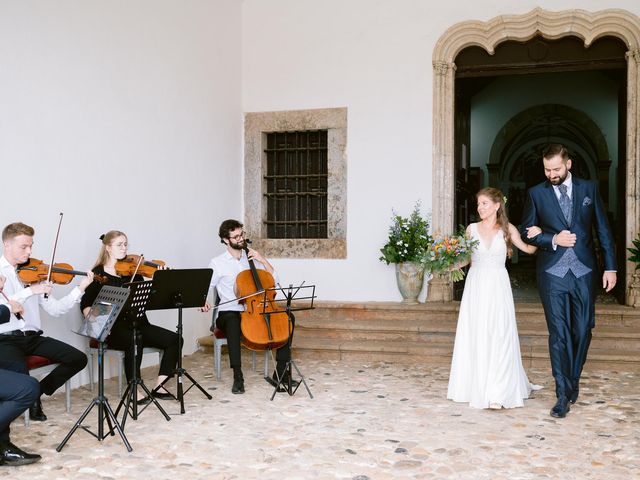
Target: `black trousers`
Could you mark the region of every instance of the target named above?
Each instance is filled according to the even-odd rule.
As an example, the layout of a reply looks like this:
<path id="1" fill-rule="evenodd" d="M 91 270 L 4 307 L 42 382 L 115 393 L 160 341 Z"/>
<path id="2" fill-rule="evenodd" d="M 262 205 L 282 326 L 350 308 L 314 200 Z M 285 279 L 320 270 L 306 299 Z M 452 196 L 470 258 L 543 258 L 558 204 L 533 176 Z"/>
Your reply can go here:
<path id="1" fill-rule="evenodd" d="M 0 444 L 7 443 L 10 441 L 10 423 L 24 412 L 29 406 L 33 404 L 40 394 L 40 387 L 39 383 L 36 379 L 22 373 L 0 369 Z"/>
<path id="2" fill-rule="evenodd" d="M 137 342 L 139 353 L 136 359 L 136 376 L 140 379 L 140 367 L 142 360 L 142 349 L 145 347 L 152 347 L 164 350 L 160 364 L 159 375 L 171 377 L 177 364 L 179 352 L 178 339 L 177 333 L 155 325 L 145 322 L 137 326 L 138 338 Z M 127 324 L 120 326 L 116 325 L 107 338 L 106 342 L 108 347 L 117 350 L 121 350 L 125 352 L 124 363 L 125 372 L 127 380 L 131 380 L 133 373 L 134 346 L 133 341 L 133 330 Z"/>
<path id="3" fill-rule="evenodd" d="M 556 385 L 556 394 L 558 398 L 565 397 L 570 398 L 574 390 L 578 389 L 581 375 L 592 336 L 592 329 L 595 325 L 595 276 L 593 272 L 577 278 L 569 271 L 563 279 L 544 272 L 538 275 L 538 289 L 543 304 L 549 335 L 548 341 L 552 372 Z"/>
<path id="4" fill-rule="evenodd" d="M 9 335 L 0 335 L 0 367 L 28 375 L 28 370 L 25 357 L 31 355 L 38 355 L 60 364 L 48 375 L 40 381 L 40 387 L 41 393 L 51 395 L 67 381 L 86 366 L 87 358 L 85 354 L 77 349 L 65 343 L 55 339 L 38 335 L 27 336 Z"/>
<path id="5" fill-rule="evenodd" d="M 237 367 L 241 368 L 241 327 L 240 323 L 241 319 L 241 312 L 235 311 L 221 311 L 218 315 L 216 323 L 218 328 L 225 332 L 227 339 L 227 347 L 231 368 Z M 290 346 L 288 342 L 276 351 L 277 368 L 280 373 L 284 368 L 285 364 L 290 357 Z M 292 329 L 295 324 L 295 318 L 293 314 L 290 314 Z"/>

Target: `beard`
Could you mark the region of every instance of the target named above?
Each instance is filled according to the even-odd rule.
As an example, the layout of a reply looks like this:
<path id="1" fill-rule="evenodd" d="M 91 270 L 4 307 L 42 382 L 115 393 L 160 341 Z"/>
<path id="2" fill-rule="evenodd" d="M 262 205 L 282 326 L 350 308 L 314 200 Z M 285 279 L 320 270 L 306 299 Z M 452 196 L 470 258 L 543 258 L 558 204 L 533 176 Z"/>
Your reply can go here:
<path id="1" fill-rule="evenodd" d="M 556 177 L 552 179 L 549 179 L 550 183 L 555 186 L 562 184 L 567 178 L 568 174 L 568 170 L 566 170 L 564 174 L 564 175 Z"/>
<path id="2" fill-rule="evenodd" d="M 244 240 L 242 241 L 237 243 L 229 241 L 229 246 L 233 249 L 240 250 L 244 250 L 245 246 L 245 244 Z"/>

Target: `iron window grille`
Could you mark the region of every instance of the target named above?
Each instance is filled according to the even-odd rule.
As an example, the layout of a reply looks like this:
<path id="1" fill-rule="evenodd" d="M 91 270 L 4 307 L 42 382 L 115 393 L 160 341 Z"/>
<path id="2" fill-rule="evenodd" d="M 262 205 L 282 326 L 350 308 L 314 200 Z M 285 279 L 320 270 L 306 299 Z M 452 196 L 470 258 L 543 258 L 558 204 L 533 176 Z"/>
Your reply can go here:
<path id="1" fill-rule="evenodd" d="M 267 212 L 266 219 L 267 238 L 290 238 L 294 239 L 313 238 L 327 238 L 327 187 L 328 183 L 327 158 L 328 153 L 327 142 L 327 130 L 276 132 L 267 134 L 266 162 L 267 166 L 265 175 Z"/>

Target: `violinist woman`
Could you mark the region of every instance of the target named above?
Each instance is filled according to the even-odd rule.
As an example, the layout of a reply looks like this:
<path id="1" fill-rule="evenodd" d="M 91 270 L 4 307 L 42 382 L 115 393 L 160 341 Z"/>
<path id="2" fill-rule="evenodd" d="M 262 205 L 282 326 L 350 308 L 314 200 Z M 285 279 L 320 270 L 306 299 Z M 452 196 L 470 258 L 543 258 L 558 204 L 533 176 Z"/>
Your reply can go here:
<path id="1" fill-rule="evenodd" d="M 127 257 L 128 239 L 124 232 L 112 230 L 100 237 L 102 244 L 93 272 L 105 277 L 104 283 L 94 282 L 88 287 L 81 303 L 82 313 L 87 316 L 103 284 L 119 287 L 126 283 L 133 281 L 144 281 L 142 275 L 137 275 L 132 279 L 129 273 L 121 276 L 118 261 Z M 179 351 L 178 346 L 178 337 L 176 333 L 150 323 L 145 315 L 136 326 L 138 333 L 138 346 L 141 352 L 144 347 L 154 347 L 163 350 L 156 387 L 160 385 L 166 378 L 171 376 L 177 363 Z M 125 372 L 128 381 L 133 377 L 132 360 L 134 355 L 133 334 L 133 324 L 128 318 L 122 317 L 117 320 L 106 340 L 107 347 L 125 352 L 124 362 Z M 175 398 L 162 387 L 152 395 L 159 399 Z M 136 374 L 140 379 L 140 366 L 142 359 L 142 354 L 136 358 Z M 151 400 L 138 391 L 138 402 L 144 403 Z"/>
<path id="2" fill-rule="evenodd" d="M 226 333 L 230 365 L 234 373 L 234 380 L 231 393 L 238 394 L 244 393 L 244 380 L 241 365 L 241 314 L 244 310 L 244 305 L 232 301 L 235 297 L 236 276 L 241 272 L 249 269 L 249 259 L 253 260 L 256 268 L 264 270 L 276 277 L 275 270 L 265 257 L 255 250 L 248 248 L 248 256 L 245 250 L 247 245 L 244 237 L 243 224 L 236 220 L 230 220 L 223 221 L 219 228 L 219 236 L 221 241 L 226 247 L 225 252 L 211 260 L 209 267 L 213 269 L 210 291 L 216 290 L 221 303 L 230 302 L 220 306 L 217 321 L 217 327 Z M 277 376 L 274 372 L 274 379 L 283 377 L 290 354 L 290 347 L 286 344 L 278 350 L 276 356 L 276 366 Z M 291 380 L 293 386 L 298 385 L 295 381 Z M 289 382 L 287 377 L 283 383 Z M 204 311 L 210 307 L 206 305 Z"/>

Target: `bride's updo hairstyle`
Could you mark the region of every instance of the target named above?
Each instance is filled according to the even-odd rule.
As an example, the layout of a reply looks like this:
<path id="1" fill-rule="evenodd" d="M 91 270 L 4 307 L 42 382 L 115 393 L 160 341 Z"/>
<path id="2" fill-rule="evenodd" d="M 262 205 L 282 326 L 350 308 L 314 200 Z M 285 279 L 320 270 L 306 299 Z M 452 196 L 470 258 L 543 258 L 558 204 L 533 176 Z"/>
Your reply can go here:
<path id="1" fill-rule="evenodd" d="M 499 189 L 491 187 L 487 187 L 480 190 L 476 195 L 476 200 L 481 196 L 488 197 L 491 201 L 500 205 L 497 211 L 497 224 L 502 230 L 507 249 L 507 257 L 511 258 L 513 251 L 512 241 L 509 232 L 509 221 L 506 212 L 505 198 L 503 194 Z"/>

